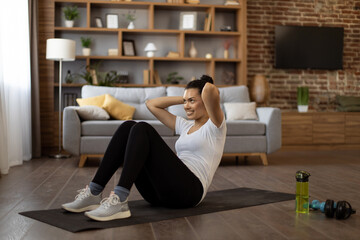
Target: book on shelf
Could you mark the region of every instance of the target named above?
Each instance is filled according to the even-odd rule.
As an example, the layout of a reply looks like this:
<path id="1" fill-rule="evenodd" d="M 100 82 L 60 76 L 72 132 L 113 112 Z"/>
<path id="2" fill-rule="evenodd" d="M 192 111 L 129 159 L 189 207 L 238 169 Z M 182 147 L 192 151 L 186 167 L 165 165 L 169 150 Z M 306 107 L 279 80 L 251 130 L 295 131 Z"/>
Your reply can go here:
<path id="1" fill-rule="evenodd" d="M 212 18 L 212 14 L 210 13 L 208 13 L 205 18 L 204 27 L 204 31 L 210 31 L 211 27 Z"/>
<path id="2" fill-rule="evenodd" d="M 155 85 L 156 84 L 162 84 L 159 74 L 157 70 L 154 70 L 153 77 Z"/>
<path id="3" fill-rule="evenodd" d="M 144 71 L 143 69 L 143 84 L 150 84 L 150 71 L 149 69 L 145 69 Z"/>
<path id="4" fill-rule="evenodd" d="M 64 93 L 63 96 L 63 108 L 70 106 L 74 106 L 78 105 L 76 103 L 76 98 L 78 97 L 76 93 Z"/>

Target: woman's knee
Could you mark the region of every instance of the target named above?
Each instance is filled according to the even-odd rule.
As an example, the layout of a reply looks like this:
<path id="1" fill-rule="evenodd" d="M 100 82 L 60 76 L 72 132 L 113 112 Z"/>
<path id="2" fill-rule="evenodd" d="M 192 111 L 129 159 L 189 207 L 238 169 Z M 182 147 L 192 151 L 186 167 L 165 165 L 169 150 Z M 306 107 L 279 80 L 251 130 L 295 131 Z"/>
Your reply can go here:
<path id="1" fill-rule="evenodd" d="M 134 120 L 129 120 L 124 122 L 118 127 L 117 131 L 121 130 L 123 131 L 127 129 L 129 130 L 138 122 L 132 121 Z"/>
<path id="2" fill-rule="evenodd" d="M 137 122 L 134 126 L 133 124 L 131 131 L 135 131 L 138 132 L 138 131 L 142 132 L 146 131 L 150 129 L 153 129 L 153 127 L 149 124 L 145 122 Z"/>

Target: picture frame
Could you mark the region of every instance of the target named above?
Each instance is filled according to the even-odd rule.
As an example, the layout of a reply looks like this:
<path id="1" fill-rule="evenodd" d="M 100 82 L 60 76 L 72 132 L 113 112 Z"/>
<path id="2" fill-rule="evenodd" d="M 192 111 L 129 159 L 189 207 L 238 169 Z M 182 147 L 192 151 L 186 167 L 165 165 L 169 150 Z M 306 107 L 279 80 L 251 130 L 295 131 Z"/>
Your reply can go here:
<path id="1" fill-rule="evenodd" d="M 123 40 L 122 44 L 123 50 L 122 49 L 123 55 L 124 56 L 136 56 L 135 45 L 134 40 Z"/>
<path id="2" fill-rule="evenodd" d="M 106 17 L 106 22 L 107 28 L 118 28 L 119 24 L 118 23 L 118 14 L 107 14 Z"/>
<path id="3" fill-rule="evenodd" d="M 96 17 L 95 19 L 95 23 L 96 27 L 101 28 L 103 27 L 102 19 L 100 17 Z"/>
<path id="4" fill-rule="evenodd" d="M 180 24 L 179 29 L 182 30 L 196 30 L 197 28 L 197 12 L 180 12 Z"/>

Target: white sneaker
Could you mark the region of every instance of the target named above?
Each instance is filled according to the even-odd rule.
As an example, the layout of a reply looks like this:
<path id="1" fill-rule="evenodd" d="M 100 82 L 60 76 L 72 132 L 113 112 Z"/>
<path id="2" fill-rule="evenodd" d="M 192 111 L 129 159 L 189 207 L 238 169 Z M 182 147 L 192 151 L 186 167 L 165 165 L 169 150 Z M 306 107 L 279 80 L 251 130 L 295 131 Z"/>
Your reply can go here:
<path id="1" fill-rule="evenodd" d="M 113 192 L 112 191 L 109 197 L 102 200 L 100 204 L 102 204 L 98 208 L 92 211 L 86 212 L 85 213 L 86 216 L 94 220 L 101 221 L 107 221 L 117 219 L 121 219 L 130 217 L 131 215 L 128 205 L 128 201 L 121 202 L 118 196 Z"/>
<path id="2" fill-rule="evenodd" d="M 62 207 L 63 208 L 68 211 L 77 213 L 86 211 L 90 211 L 95 209 L 99 207 L 101 202 L 102 194 L 96 195 L 91 194 L 90 188 L 87 185 L 86 188 L 77 191 L 80 193 L 76 196 L 74 201 L 69 203 L 63 204 Z"/>

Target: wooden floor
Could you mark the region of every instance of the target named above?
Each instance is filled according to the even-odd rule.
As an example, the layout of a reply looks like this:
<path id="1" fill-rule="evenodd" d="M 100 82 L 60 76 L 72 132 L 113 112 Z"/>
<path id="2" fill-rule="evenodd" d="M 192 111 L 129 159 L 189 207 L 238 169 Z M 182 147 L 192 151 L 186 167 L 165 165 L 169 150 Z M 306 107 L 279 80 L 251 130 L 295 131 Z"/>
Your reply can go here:
<path id="1" fill-rule="evenodd" d="M 327 219 L 323 214 L 317 211 L 306 215 L 296 215 L 294 209 L 294 200 L 228 211 L 125 227 L 83 232 L 74 234 L 19 215 L 17 212 L 44 209 L 59 208 L 62 203 L 70 201 L 74 198 L 77 189 L 84 187 L 92 178 L 97 168 L 98 160 L 89 160 L 84 168 L 77 168 L 78 159 L 74 158 L 58 160 L 45 158 L 30 161 L 21 166 L 10 168 L 10 174 L 0 177 L 0 239 L 143 239 L 286 239 L 360 239 L 360 151 L 338 151 L 280 151 L 269 156 L 269 166 L 262 166 L 260 158 L 254 157 L 249 157 L 246 166 L 242 158 L 237 167 L 233 158 L 224 159 L 214 178 L 210 191 L 240 187 L 248 187 L 292 193 L 295 191 L 295 180 L 294 175 L 297 170 L 303 169 L 311 172 L 310 183 L 310 191 L 311 199 L 325 200 L 329 199 L 349 201 L 359 212 L 346 220 Z M 118 172 L 105 189 L 106 194 L 114 187 L 119 177 Z M 135 187 L 130 195 L 130 200 L 141 199 Z"/>

